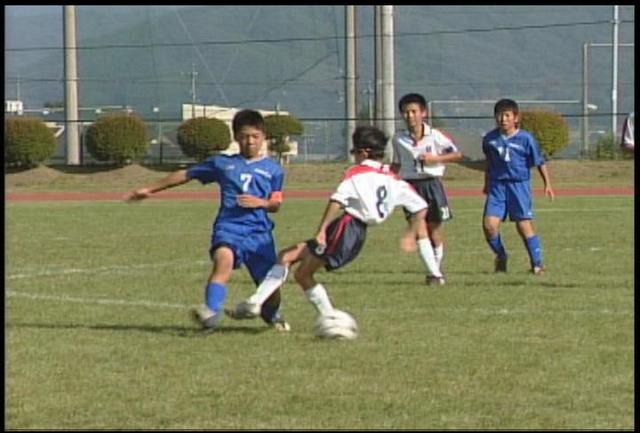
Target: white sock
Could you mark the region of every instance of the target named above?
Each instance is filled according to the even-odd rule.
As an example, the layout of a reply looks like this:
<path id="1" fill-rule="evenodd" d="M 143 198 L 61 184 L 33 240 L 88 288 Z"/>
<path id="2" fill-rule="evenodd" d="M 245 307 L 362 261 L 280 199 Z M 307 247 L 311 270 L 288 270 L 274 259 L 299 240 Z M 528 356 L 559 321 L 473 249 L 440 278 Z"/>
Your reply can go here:
<path id="1" fill-rule="evenodd" d="M 256 291 L 247 301 L 253 304 L 262 305 L 274 292 L 284 284 L 288 275 L 288 267 L 276 263 L 269 271 L 258 287 Z"/>
<path id="2" fill-rule="evenodd" d="M 437 265 L 440 270 L 442 266 L 443 252 L 443 244 L 441 244 L 436 247 L 433 248 L 436 261 Z"/>
<path id="3" fill-rule="evenodd" d="M 439 267 L 435 257 L 434 250 L 432 245 L 430 239 L 424 238 L 417 241 L 420 256 L 427 269 L 429 274 L 438 277 L 443 277 Z"/>
<path id="4" fill-rule="evenodd" d="M 303 292 L 307 298 L 315 307 L 321 315 L 325 315 L 332 312 L 334 309 L 330 301 L 326 290 L 322 284 L 318 284 Z"/>

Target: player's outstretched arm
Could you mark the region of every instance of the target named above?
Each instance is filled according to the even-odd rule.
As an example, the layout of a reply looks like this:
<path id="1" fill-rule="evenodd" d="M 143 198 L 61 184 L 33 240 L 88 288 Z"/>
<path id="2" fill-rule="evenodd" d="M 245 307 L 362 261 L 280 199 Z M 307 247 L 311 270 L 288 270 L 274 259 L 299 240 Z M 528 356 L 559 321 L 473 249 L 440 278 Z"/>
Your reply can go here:
<path id="1" fill-rule="evenodd" d="M 178 170 L 163 178 L 145 187 L 136 189 L 126 194 L 123 198 L 124 201 L 129 203 L 143 200 L 160 191 L 183 184 L 189 181 L 190 179 L 187 175 L 187 170 Z"/>

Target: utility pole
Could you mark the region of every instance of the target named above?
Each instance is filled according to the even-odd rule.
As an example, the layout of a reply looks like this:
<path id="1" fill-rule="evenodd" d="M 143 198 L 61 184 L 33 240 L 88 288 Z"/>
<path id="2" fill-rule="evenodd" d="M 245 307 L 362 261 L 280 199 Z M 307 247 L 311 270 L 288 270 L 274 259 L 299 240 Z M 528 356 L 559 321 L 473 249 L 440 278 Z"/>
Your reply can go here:
<path id="1" fill-rule="evenodd" d="M 356 127 L 356 85 L 356 26 L 355 5 L 345 5 L 345 26 L 346 48 L 345 50 L 346 56 L 345 62 L 346 66 L 346 85 L 345 94 L 347 122 L 346 135 L 346 154 L 349 161 L 353 162 L 353 156 L 349 152 L 351 145 L 351 138 Z"/>
<path id="2" fill-rule="evenodd" d="M 18 71 L 17 75 L 16 94 L 16 100 L 21 101 L 21 88 L 20 75 Z"/>
<path id="3" fill-rule="evenodd" d="M 584 42 L 583 47 L 583 63 L 582 80 L 583 84 L 582 95 L 583 110 L 582 125 L 582 143 L 581 150 L 582 148 L 581 156 L 585 158 L 588 154 L 589 148 L 588 125 L 588 117 L 589 113 L 588 102 L 588 50 L 589 44 Z"/>
<path id="4" fill-rule="evenodd" d="M 381 6 L 382 52 L 382 72 L 383 76 L 382 83 L 382 107 L 383 117 L 382 128 L 389 138 L 391 139 L 395 131 L 395 93 L 394 70 L 394 30 L 393 5 Z M 387 155 L 390 159 L 394 156 L 391 144 L 389 142 Z"/>
<path id="5" fill-rule="evenodd" d="M 380 5 L 375 5 L 374 8 L 374 101 L 375 107 L 373 120 L 374 119 L 373 125 L 379 127 L 380 127 L 378 119 L 382 119 L 382 39 L 381 18 L 382 14 Z"/>
<path id="6" fill-rule="evenodd" d="M 192 118 L 195 118 L 195 114 L 196 92 L 196 77 L 198 73 L 195 68 L 195 63 L 192 63 L 192 69 L 190 74 L 191 78 L 191 90 L 192 114 Z M 183 71 L 180 75 L 184 75 Z"/>
<path id="7" fill-rule="evenodd" d="M 77 53 L 76 30 L 76 7 L 65 5 L 63 10 L 64 14 L 64 47 L 65 97 L 65 117 L 66 149 L 66 159 L 67 165 L 80 165 L 79 125 L 78 122 L 78 102 L 77 79 Z"/>
<path id="8" fill-rule="evenodd" d="M 612 74 L 612 93 L 611 97 L 612 103 L 612 131 L 614 138 L 617 137 L 617 105 L 618 83 L 618 44 L 619 22 L 619 6 L 613 6 L 613 43 L 612 41 L 613 49 Z"/>

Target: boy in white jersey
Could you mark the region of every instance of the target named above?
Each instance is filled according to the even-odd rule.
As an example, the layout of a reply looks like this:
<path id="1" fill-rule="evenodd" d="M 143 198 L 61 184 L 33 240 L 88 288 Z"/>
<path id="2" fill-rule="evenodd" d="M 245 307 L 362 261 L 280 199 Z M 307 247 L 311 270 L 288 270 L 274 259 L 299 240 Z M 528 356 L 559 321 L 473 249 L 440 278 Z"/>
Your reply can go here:
<path id="1" fill-rule="evenodd" d="M 400 179 L 382 162 L 388 137 L 379 129 L 369 126 L 359 126 L 354 132 L 352 153 L 357 164 L 348 169 L 343 180 L 329 199 L 315 237 L 280 251 L 277 264 L 273 266 L 255 293 L 246 301 L 239 303 L 234 310 L 224 310 L 228 315 L 237 319 L 246 319 L 256 317 L 263 302 L 286 281 L 289 267 L 300 262 L 294 273 L 294 277 L 304 291 L 306 296 L 320 314 L 329 314 L 334 310 L 324 286 L 315 280 L 314 273 L 323 267 L 330 271 L 343 267 L 358 256 L 365 241 L 368 226 L 380 224 L 386 220 L 396 206 L 403 206 L 413 215 L 401 241 L 401 249 L 408 252 L 415 251 L 417 237 L 417 246 L 424 264 L 435 278 L 443 278 L 436 263 L 425 221 L 427 204 L 408 184 Z"/>
<path id="2" fill-rule="evenodd" d="M 428 125 L 425 121 L 428 115 L 425 98 L 421 95 L 416 93 L 411 93 L 403 96 L 400 100 L 398 106 L 405 121 L 406 129 L 398 132 L 394 135 L 392 143 L 393 149 L 393 157 L 391 169 L 412 185 L 425 200 L 429 207 L 427 215 L 427 226 L 438 264 L 441 268 L 444 252 L 444 222 L 452 218 L 445 189 L 441 181 L 445 171 L 445 163 L 458 161 L 462 158 L 462 154 L 449 136 L 438 130 Z M 428 276 L 427 283 L 436 281 Z"/>

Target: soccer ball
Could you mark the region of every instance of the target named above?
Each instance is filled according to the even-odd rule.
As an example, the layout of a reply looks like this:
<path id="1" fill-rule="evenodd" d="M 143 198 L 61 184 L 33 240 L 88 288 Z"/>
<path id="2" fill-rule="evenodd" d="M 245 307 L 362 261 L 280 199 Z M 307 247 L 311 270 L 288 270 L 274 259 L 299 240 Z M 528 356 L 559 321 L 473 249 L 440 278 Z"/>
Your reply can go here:
<path id="1" fill-rule="evenodd" d="M 346 339 L 350 340 L 355 339 L 358 335 L 358 326 L 356 320 L 347 312 L 335 309 L 332 312 L 326 315 L 320 315 L 317 319 L 314 326 L 314 334 L 318 337 L 332 339 Z"/>

